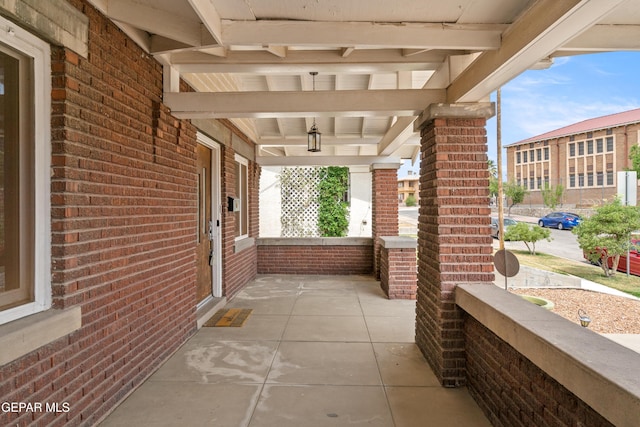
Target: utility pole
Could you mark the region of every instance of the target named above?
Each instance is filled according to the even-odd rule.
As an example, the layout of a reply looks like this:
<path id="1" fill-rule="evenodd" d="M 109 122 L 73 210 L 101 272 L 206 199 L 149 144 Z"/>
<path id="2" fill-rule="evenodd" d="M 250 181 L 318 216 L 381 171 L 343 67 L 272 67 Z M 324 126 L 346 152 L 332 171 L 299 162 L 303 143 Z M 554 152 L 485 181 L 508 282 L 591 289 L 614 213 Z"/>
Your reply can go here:
<path id="1" fill-rule="evenodd" d="M 498 193 L 497 197 L 498 205 L 498 218 L 499 240 L 499 249 L 504 250 L 504 224 L 503 201 L 502 159 L 501 125 L 501 88 L 497 88 L 497 115 L 496 119 L 497 127 L 497 164 L 498 186 Z"/>

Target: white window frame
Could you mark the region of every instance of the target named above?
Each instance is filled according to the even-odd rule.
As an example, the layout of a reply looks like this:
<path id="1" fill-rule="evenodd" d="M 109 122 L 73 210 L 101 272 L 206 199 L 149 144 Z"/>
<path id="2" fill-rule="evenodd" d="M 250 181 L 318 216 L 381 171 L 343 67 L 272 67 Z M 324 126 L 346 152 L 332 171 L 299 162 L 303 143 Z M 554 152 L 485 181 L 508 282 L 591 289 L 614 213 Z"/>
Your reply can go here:
<path id="1" fill-rule="evenodd" d="M 239 200 L 240 210 L 238 216 L 240 220 L 239 229 L 242 230 L 246 226 L 246 234 L 241 234 L 235 237 L 236 241 L 242 240 L 248 238 L 249 234 L 249 217 L 248 213 L 249 195 L 249 187 L 248 183 L 249 169 L 249 161 L 245 158 L 235 153 L 235 162 L 246 167 L 246 175 L 243 177 L 241 172 L 236 178 L 238 181 L 238 187 L 240 190 L 240 194 L 236 194 L 236 198 Z M 243 187 L 246 188 L 247 194 L 242 194 Z M 243 198 L 247 203 L 242 203 Z M 243 178 L 244 178 L 247 182 L 243 182 Z"/>
<path id="2" fill-rule="evenodd" d="M 0 16 L 0 43 L 31 59 L 31 71 L 33 79 L 33 112 L 34 162 L 33 166 L 34 176 L 33 190 L 35 194 L 34 199 L 34 240 L 33 244 L 34 258 L 33 268 L 34 288 L 34 300 L 28 303 L 0 311 L 0 325 L 49 309 L 52 303 L 51 286 L 51 221 L 50 184 L 51 150 L 50 112 L 51 106 L 51 56 L 49 44 Z"/>

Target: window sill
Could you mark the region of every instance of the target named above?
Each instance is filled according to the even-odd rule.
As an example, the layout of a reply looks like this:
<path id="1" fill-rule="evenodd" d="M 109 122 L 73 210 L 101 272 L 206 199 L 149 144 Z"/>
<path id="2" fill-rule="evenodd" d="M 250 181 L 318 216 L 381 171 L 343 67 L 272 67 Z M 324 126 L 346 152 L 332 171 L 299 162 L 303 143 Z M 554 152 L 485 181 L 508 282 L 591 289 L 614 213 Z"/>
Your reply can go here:
<path id="1" fill-rule="evenodd" d="M 81 307 L 73 307 L 65 310 L 58 310 L 52 309 L 25 317 L 0 326 L 0 346 L 3 350 L 0 354 L 0 366 L 4 365 L 77 330 L 81 328 Z"/>
<path id="2" fill-rule="evenodd" d="M 244 250 L 255 246 L 255 238 L 247 237 L 235 241 L 234 249 L 234 253 L 238 253 Z"/>

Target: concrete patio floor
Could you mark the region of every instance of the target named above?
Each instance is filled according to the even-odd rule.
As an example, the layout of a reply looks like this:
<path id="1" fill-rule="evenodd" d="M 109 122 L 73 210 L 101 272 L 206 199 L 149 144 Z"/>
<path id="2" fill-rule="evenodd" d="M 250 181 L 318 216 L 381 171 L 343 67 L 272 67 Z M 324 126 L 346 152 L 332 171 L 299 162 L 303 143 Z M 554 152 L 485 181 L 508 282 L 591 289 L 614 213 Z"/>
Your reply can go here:
<path id="1" fill-rule="evenodd" d="M 441 387 L 414 342 L 415 301 L 386 299 L 377 282 L 370 276 L 271 276 L 261 275 L 225 306 L 254 309 L 243 327 L 203 327 L 155 373 L 102 422 L 101 426 L 179 426 L 270 427 L 355 426 L 359 425 L 393 427 L 430 426 L 491 426 L 465 388 L 449 389 Z"/>

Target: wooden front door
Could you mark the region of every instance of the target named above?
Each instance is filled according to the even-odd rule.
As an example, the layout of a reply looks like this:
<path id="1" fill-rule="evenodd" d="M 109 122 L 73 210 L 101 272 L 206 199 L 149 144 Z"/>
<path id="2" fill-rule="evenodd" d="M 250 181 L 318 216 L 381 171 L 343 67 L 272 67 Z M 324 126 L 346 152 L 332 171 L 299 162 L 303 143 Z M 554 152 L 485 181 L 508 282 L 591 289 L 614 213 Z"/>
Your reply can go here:
<path id="1" fill-rule="evenodd" d="M 197 301 L 201 302 L 212 295 L 213 277 L 213 268 L 215 257 L 214 252 L 212 206 L 212 149 L 198 143 L 197 152 L 198 184 L 198 214 L 197 237 L 197 272 L 196 283 Z"/>

